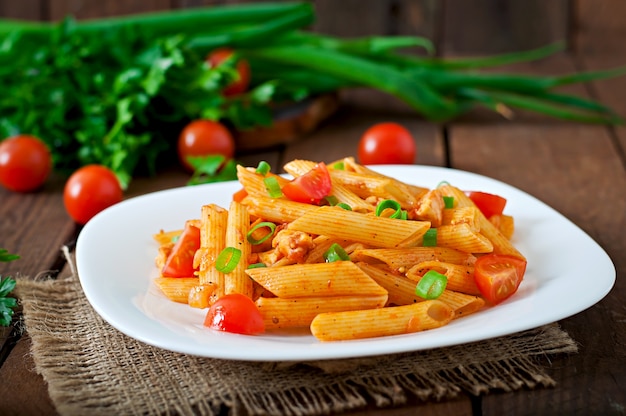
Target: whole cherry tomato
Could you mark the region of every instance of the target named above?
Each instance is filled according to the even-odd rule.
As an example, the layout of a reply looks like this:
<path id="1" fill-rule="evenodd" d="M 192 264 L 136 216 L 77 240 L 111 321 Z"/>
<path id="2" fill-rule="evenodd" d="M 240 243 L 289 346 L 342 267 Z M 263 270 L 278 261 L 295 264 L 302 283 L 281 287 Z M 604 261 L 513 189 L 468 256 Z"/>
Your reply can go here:
<path id="1" fill-rule="evenodd" d="M 33 136 L 27 135 L 19 135 L 3 140 L 0 144 L 0 183 L 9 190 L 17 192 L 27 192 L 32 191 L 38 188 L 45 182 L 51 171 L 52 167 L 52 158 L 48 147 L 39 139 Z"/>
<path id="2" fill-rule="evenodd" d="M 64 193 L 64 203 L 66 210 L 71 218 L 79 224 L 84 225 L 93 217 L 104 209 L 121 201 L 123 196 L 123 191 L 117 178 L 111 170 L 101 165 L 88 165 L 78 169 L 73 173 L 65 184 Z"/>
<path id="3" fill-rule="evenodd" d="M 223 94 L 226 96 L 231 96 L 240 94 L 246 91 L 250 83 L 251 73 L 249 65 L 247 61 L 239 58 L 235 67 L 237 71 L 238 78 L 223 90 Z M 208 57 L 207 60 L 212 67 L 218 66 L 222 62 L 232 56 L 234 50 L 227 48 L 220 48 L 211 52 Z"/>
<path id="4" fill-rule="evenodd" d="M 417 147 L 414 139 L 409 131 L 404 127 L 396 123 L 388 122 L 373 125 L 365 131 L 359 142 L 358 151 L 358 157 L 361 164 L 371 165 L 380 164 L 413 164 L 417 153 Z"/>
<path id="5" fill-rule="evenodd" d="M 233 137 L 229 130 L 222 124 L 218 122 L 204 119 L 201 119 L 190 122 L 182 131 L 178 140 L 178 153 L 180 162 L 188 171 L 194 171 L 187 158 L 191 156 L 223 155 L 228 160 L 234 156 L 235 148 L 235 142 Z"/>
<path id="6" fill-rule="evenodd" d="M 255 303 L 247 296 L 237 293 L 232 293 L 220 297 L 209 309 L 205 318 L 204 325 L 212 329 L 222 331 L 250 335 L 262 333 L 265 331 L 265 327 L 262 315 Z"/>

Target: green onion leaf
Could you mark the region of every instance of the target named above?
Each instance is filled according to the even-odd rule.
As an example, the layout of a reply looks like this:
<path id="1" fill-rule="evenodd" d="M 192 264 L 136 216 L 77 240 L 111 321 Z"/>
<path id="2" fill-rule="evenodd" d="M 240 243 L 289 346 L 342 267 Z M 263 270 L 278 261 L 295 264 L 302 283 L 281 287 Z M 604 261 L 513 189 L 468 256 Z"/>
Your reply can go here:
<path id="1" fill-rule="evenodd" d="M 452 196 L 443 196 L 444 205 L 446 209 L 450 209 L 454 207 L 454 197 Z"/>
<path id="2" fill-rule="evenodd" d="M 338 200 L 337 197 L 332 195 L 328 195 L 322 199 L 322 201 L 331 206 L 335 206 L 338 204 Z"/>
<path id="3" fill-rule="evenodd" d="M 250 229 L 246 236 L 248 242 L 253 245 L 257 245 L 261 244 L 273 236 L 276 228 L 275 224 L 271 222 L 260 222 Z M 260 228 L 264 228 L 264 227 L 268 228 L 269 232 L 260 239 L 256 239 L 253 237 L 253 233 Z"/>
<path id="4" fill-rule="evenodd" d="M 271 166 L 265 161 L 261 161 L 258 165 L 256 171 L 256 173 L 260 174 L 264 176 L 271 171 Z"/>
<path id="5" fill-rule="evenodd" d="M 433 247 L 437 245 L 437 229 L 435 228 L 429 228 L 431 229 L 427 230 L 423 237 L 423 246 L 426 247 Z"/>
<path id="6" fill-rule="evenodd" d="M 343 161 L 339 162 L 337 162 L 332 165 L 332 169 L 339 170 L 345 170 L 345 165 Z"/>
<path id="7" fill-rule="evenodd" d="M 351 211 L 352 211 L 351 207 L 348 204 L 341 202 L 336 205 L 337 206 L 346 210 Z"/>
<path id="8" fill-rule="evenodd" d="M 416 295 L 427 300 L 439 298 L 444 291 L 447 285 L 447 277 L 444 275 L 434 270 L 430 270 L 426 273 L 425 273 L 416 286 L 415 291 Z"/>
<path id="9" fill-rule="evenodd" d="M 241 250 L 234 247 L 226 247 L 221 251 L 216 260 L 215 267 L 219 272 L 226 273 L 230 273 L 235 269 L 241 258 L 242 254 Z"/>
<path id="10" fill-rule="evenodd" d="M 337 243 L 333 243 L 329 248 L 323 255 L 324 258 L 327 263 L 338 261 L 350 261 L 350 258 L 346 251 Z"/>
<path id="11" fill-rule="evenodd" d="M 260 262 L 258 263 L 254 263 L 249 265 L 248 268 L 249 269 L 262 268 L 267 267 L 264 263 Z"/>
<path id="12" fill-rule="evenodd" d="M 279 198 L 283 196 L 283 194 L 279 184 L 276 178 L 272 176 L 264 178 L 264 183 L 270 197 L 275 198 Z"/>
<path id="13" fill-rule="evenodd" d="M 393 209 L 396 211 L 388 218 L 399 219 L 406 219 L 406 211 L 403 215 L 403 210 L 402 210 L 399 202 L 392 200 L 387 199 L 382 201 L 377 205 L 376 210 L 376 216 L 381 216 L 384 210 L 389 209 Z"/>

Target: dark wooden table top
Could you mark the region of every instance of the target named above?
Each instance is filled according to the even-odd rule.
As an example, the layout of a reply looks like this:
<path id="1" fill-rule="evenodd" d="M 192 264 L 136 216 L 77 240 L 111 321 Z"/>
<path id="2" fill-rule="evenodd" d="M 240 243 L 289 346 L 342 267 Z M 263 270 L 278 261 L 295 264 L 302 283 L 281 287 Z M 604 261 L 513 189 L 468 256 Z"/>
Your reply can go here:
<path id="1" fill-rule="evenodd" d="M 418 147 L 417 164 L 450 167 L 486 175 L 519 188 L 554 208 L 591 236 L 611 257 L 617 271 L 617 280 L 613 289 L 602 301 L 586 310 L 559 322 L 579 345 L 579 353 L 561 357 L 553 357 L 546 363 L 547 373 L 557 381 L 556 387 L 505 393 L 494 392 L 481 397 L 462 396 L 452 401 L 438 403 L 414 401 L 405 407 L 384 412 L 373 409 L 362 414 L 423 415 L 449 414 L 472 415 L 504 414 L 512 415 L 563 414 L 626 414 L 626 262 L 626 129 L 622 127 L 587 125 L 557 121 L 530 114 L 521 114 L 513 120 L 503 120 L 488 114 L 476 112 L 444 125 L 429 123 L 393 99 L 373 91 L 353 91 L 346 94 L 338 111 L 311 134 L 279 148 L 236 155 L 241 164 L 255 165 L 262 159 L 276 166 L 295 158 L 329 161 L 348 155 L 355 155 L 359 137 L 367 127 L 379 121 L 398 121 L 413 131 Z M 0 265 L 0 275 L 36 275 L 44 272 L 63 273 L 64 263 L 60 247 L 74 241 L 80 229 L 69 219 L 63 208 L 62 197 L 64 178 L 54 175 L 40 192 L 19 195 L 0 188 L 0 246 L 20 255 L 19 261 Z M 610 10 L 588 6 L 593 2 L 582 2 L 589 17 L 575 39 L 576 49 L 517 69 L 539 74 L 564 73 L 576 70 L 607 68 L 626 64 L 625 25 L 616 24 Z M 0 414 L 55 414 L 45 382 L 34 370 L 28 334 L 8 328 L 0 330 L 2 346 L 0 357 Z M 626 77 L 572 87 L 580 95 L 595 98 L 626 116 Z M 159 190 L 184 185 L 188 177 L 180 170 L 173 168 L 152 177 L 134 179 L 125 198 Z M 593 284 L 594 276 L 589 276 L 589 284 Z"/>

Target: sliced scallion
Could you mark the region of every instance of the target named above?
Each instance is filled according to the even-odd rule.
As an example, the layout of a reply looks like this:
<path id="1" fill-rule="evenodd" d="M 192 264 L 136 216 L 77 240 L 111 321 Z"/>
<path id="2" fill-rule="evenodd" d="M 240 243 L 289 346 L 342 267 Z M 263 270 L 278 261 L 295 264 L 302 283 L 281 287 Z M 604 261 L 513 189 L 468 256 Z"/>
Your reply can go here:
<path id="1" fill-rule="evenodd" d="M 416 286 L 415 291 L 416 295 L 427 300 L 439 298 L 444 291 L 447 285 L 447 277 L 444 275 L 434 270 L 430 270 L 424 274 Z"/>
<path id="2" fill-rule="evenodd" d="M 260 161 L 256 169 L 256 173 L 264 176 L 271 171 L 271 166 L 265 161 Z"/>
<path id="3" fill-rule="evenodd" d="M 275 177 L 271 176 L 264 178 L 264 183 L 270 197 L 273 198 L 279 198 L 283 196 L 282 189 L 281 191 L 280 185 Z"/>
<path id="4" fill-rule="evenodd" d="M 216 260 L 215 264 L 215 268 L 220 272 L 225 273 L 229 273 L 233 271 L 236 267 L 241 259 L 242 254 L 241 250 L 234 247 L 226 247 L 221 251 Z"/>
<path id="5" fill-rule="evenodd" d="M 254 263 L 249 265 L 248 268 L 249 269 L 262 268 L 267 267 L 264 263 L 260 262 L 258 263 Z"/>
<path id="6" fill-rule="evenodd" d="M 377 216 L 381 216 L 383 212 L 387 209 L 392 209 L 396 211 L 388 218 L 394 218 L 406 219 L 406 217 L 403 218 L 402 209 L 399 202 L 392 200 L 387 199 L 382 201 L 377 205 L 375 214 Z"/>
<path id="7" fill-rule="evenodd" d="M 323 256 L 327 263 L 338 261 L 350 261 L 350 258 L 346 251 L 337 243 L 333 243 L 326 251 Z"/>
<path id="8" fill-rule="evenodd" d="M 427 230 L 423 237 L 423 246 L 426 247 L 433 247 L 437 245 L 437 229 L 435 228 L 429 228 L 431 229 Z"/>
<path id="9" fill-rule="evenodd" d="M 273 236 L 276 228 L 275 224 L 271 222 L 260 222 L 251 228 L 247 233 L 246 238 L 249 243 L 253 245 L 257 245 L 261 244 Z M 254 238 L 253 234 L 257 230 L 261 228 L 267 228 L 270 230 L 264 236 L 258 239 Z"/>
<path id="10" fill-rule="evenodd" d="M 352 210 L 350 206 L 351 205 L 349 205 L 345 203 L 341 202 L 336 205 L 336 206 L 340 207 L 346 210 L 350 211 Z"/>
<path id="11" fill-rule="evenodd" d="M 454 197 L 452 196 L 443 196 L 444 205 L 446 209 L 450 209 L 454 207 Z"/>

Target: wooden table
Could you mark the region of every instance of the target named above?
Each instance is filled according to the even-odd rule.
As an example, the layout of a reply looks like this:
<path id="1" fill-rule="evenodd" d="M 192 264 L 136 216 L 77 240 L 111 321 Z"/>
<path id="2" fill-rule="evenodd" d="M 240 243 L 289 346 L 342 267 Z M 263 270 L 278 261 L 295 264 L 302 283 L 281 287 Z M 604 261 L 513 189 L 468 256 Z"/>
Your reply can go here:
<path id="1" fill-rule="evenodd" d="M 552 414 L 625 414 L 626 404 L 626 237 L 626 128 L 584 125 L 556 121 L 524 113 L 510 122 L 491 115 L 476 112 L 444 125 L 427 122 L 395 100 L 373 91 L 352 91 L 345 94 L 340 110 L 311 134 L 279 148 L 238 155 L 240 163 L 254 165 L 264 159 L 274 167 L 294 158 L 329 161 L 355 153 L 360 136 L 367 127 L 378 121 L 401 122 L 413 132 L 418 146 L 417 164 L 452 167 L 482 174 L 508 183 L 534 196 L 556 209 L 596 240 L 609 254 L 617 270 L 617 282 L 607 297 L 587 310 L 561 321 L 561 325 L 579 345 L 579 353 L 546 361 L 547 371 L 557 382 L 557 387 L 510 393 L 492 393 L 483 397 L 463 396 L 456 400 L 439 403 L 423 403 L 416 400 L 404 407 L 383 412 L 373 409 L 362 413 L 403 415 L 416 414 L 498 414 L 521 415 Z M 60 248 L 74 241 L 80 230 L 66 215 L 62 202 L 63 178 L 55 174 L 39 193 L 15 194 L 0 188 L 0 246 L 20 255 L 20 261 L 0 265 L 0 274 L 36 276 L 40 273 L 67 273 Z M 571 44 L 576 49 L 536 63 L 514 68 L 540 74 L 607 68 L 626 63 L 625 29 L 616 16 L 624 16 L 624 7 L 613 2 L 613 6 L 595 9 L 592 2 L 581 1 L 577 10 L 584 18 Z M 55 414 L 43 379 L 33 371 L 34 364 L 29 353 L 30 342 L 28 334 L 10 328 L 1 330 L 2 348 L 0 355 L 0 414 Z M 573 92 L 598 99 L 626 116 L 626 77 L 573 87 Z M 138 178 L 132 182 L 126 198 L 185 184 L 187 176 L 175 167 L 150 178 Z M 593 284 L 594 276 L 589 276 L 589 284 Z"/>

